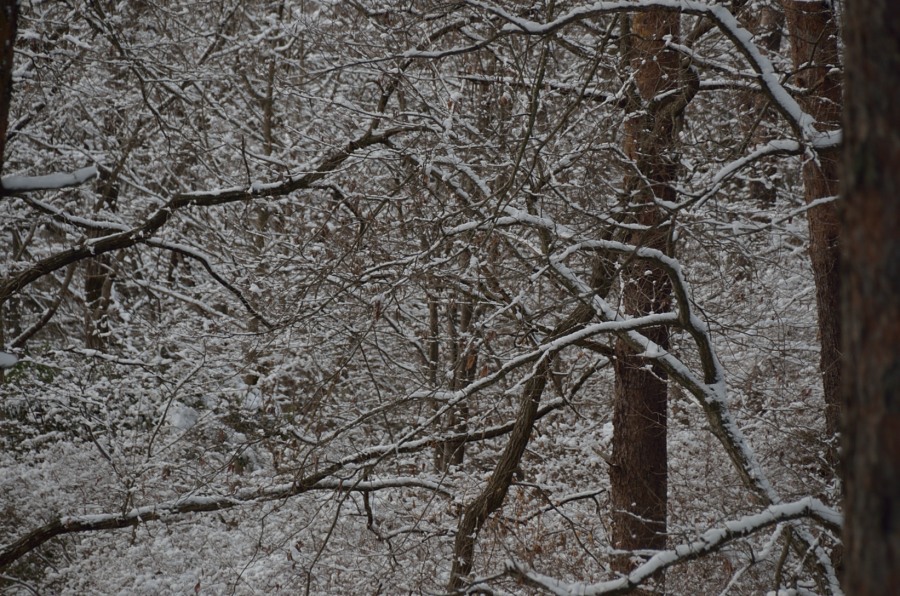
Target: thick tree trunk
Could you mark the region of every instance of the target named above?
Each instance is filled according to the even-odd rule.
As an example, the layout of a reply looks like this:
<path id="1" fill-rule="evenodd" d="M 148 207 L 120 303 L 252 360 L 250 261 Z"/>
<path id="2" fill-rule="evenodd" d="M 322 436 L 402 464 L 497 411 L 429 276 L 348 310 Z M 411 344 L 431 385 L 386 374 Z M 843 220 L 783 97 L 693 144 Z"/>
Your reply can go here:
<path id="1" fill-rule="evenodd" d="M 900 92 L 900 22 L 897 18 L 895 0 L 856 0 L 848 5 L 846 26 L 847 106 L 845 121 L 844 184 L 845 200 L 842 237 L 843 398 L 846 409 L 844 441 L 844 470 L 846 487 L 845 566 L 844 587 L 848 595 L 863 596 L 887 593 L 900 585 L 900 350 L 900 150 L 900 111 L 896 105 Z"/>
<path id="2" fill-rule="evenodd" d="M 8 126 L 9 112 L 12 94 L 12 75 L 14 55 L 13 51 L 17 30 L 18 10 L 18 0 L 3 0 L 0 4 L 0 54 L 0 173 L 2 173 L 5 157 L 5 150 Z M 5 334 L 3 304 L 0 301 L 0 348 L 5 347 Z M 4 373 L 0 369 L 0 383 L 4 382 Z"/>
<path id="3" fill-rule="evenodd" d="M 667 375 L 655 365 L 637 355 L 620 339 L 616 345 L 612 456 L 610 474 L 613 511 L 612 542 L 617 549 L 663 549 L 666 545 L 667 475 Z M 631 243 L 667 251 L 669 234 L 664 215 L 654 203 L 654 199 L 675 200 L 676 159 L 672 156 L 678 133 L 678 120 L 693 91 L 658 96 L 682 86 L 679 55 L 665 48 L 665 36 L 678 40 L 680 18 L 678 13 L 657 10 L 636 14 L 633 18 L 627 56 L 636 74 L 637 94 L 632 98 L 625 128 L 624 150 L 641 172 L 628 181 L 635 221 L 648 227 L 647 231 L 633 233 Z M 671 289 L 664 271 L 643 262 L 627 264 L 622 271 L 624 287 L 623 303 L 626 313 L 637 316 L 669 310 Z M 668 329 L 660 327 L 644 330 L 648 337 L 664 348 L 668 346 Z M 632 563 L 627 557 L 613 562 L 619 572 L 629 572 Z"/>
<path id="4" fill-rule="evenodd" d="M 12 75 L 14 59 L 14 48 L 17 31 L 19 4 L 18 0 L 1 0 L 0 5 L 0 45 L 0 86 L 0 173 L 2 173 L 4 160 L 9 117 L 9 111 L 12 95 Z"/>
<path id="5" fill-rule="evenodd" d="M 841 75 L 839 70 L 840 58 L 838 52 L 836 19 L 830 0 L 783 0 L 793 63 L 796 73 L 794 83 L 808 92 L 801 100 L 805 109 L 816 119 L 820 130 L 837 130 L 841 124 Z M 808 212 L 811 263 L 815 281 L 820 349 L 820 366 L 824 392 L 826 433 L 830 443 L 828 458 L 834 464 L 837 460 L 837 435 L 840 417 L 841 351 L 839 303 L 840 283 L 839 221 L 836 203 L 832 201 L 811 208 Z M 806 204 L 838 195 L 839 150 L 818 151 L 815 156 L 807 156 L 803 168 Z"/>

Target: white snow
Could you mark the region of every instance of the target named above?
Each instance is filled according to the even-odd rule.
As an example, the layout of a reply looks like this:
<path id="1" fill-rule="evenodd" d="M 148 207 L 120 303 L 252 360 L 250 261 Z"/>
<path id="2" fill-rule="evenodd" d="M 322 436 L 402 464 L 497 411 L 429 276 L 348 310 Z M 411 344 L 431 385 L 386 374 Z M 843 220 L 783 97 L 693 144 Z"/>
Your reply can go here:
<path id="1" fill-rule="evenodd" d="M 11 368 L 17 364 L 18 358 L 14 354 L 3 351 L 0 351 L 0 369 L 7 369 Z"/>
<path id="2" fill-rule="evenodd" d="M 79 185 L 99 175 L 96 167 L 91 166 L 79 169 L 71 173 L 56 173 L 39 176 L 21 176 L 15 175 L 2 177 L 2 186 L 4 190 L 14 192 L 24 192 L 44 190 L 56 190 L 67 187 Z"/>

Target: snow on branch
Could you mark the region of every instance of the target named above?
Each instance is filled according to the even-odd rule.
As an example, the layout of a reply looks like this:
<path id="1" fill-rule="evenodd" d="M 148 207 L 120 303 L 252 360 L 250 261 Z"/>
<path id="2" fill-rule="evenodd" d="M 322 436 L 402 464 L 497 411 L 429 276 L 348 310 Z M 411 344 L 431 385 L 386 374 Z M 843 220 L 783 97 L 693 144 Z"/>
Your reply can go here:
<path id="1" fill-rule="evenodd" d="M 831 148 L 841 141 L 840 131 L 820 132 L 815 127 L 816 122 L 812 115 L 805 111 L 783 85 L 772 63 L 756 46 L 749 31 L 741 26 L 737 19 L 725 6 L 693 0 L 622 0 L 602 1 L 575 8 L 553 20 L 546 23 L 539 23 L 518 17 L 495 5 L 477 0 L 467 0 L 467 4 L 489 12 L 508 22 L 500 32 L 533 35 L 545 35 L 553 33 L 571 24 L 606 14 L 625 12 L 640 12 L 661 9 L 676 10 L 680 12 L 709 18 L 733 44 L 744 57 L 755 73 L 762 89 L 805 144 L 816 149 Z"/>
<path id="2" fill-rule="evenodd" d="M 148 241 L 168 222 L 176 211 L 194 206 L 207 207 L 238 202 L 285 196 L 297 191 L 312 188 L 315 183 L 329 175 L 354 154 L 362 149 L 386 143 L 395 136 L 408 132 L 422 130 L 421 127 L 404 127 L 385 130 L 379 133 L 369 131 L 324 158 L 314 170 L 276 183 L 254 183 L 245 189 L 241 187 L 175 194 L 143 222 L 127 229 L 116 225 L 107 236 L 91 239 L 76 246 L 37 261 L 25 269 L 0 280 L 0 303 L 45 275 L 73 263 L 102 254 L 131 247 Z M 70 175 L 56 174 L 50 176 L 56 183 L 75 178 L 77 174 L 85 177 L 90 169 L 96 176 L 96 169 L 86 168 Z M 76 220 L 57 209 L 54 216 L 61 217 L 84 227 L 91 227 L 98 222 L 86 220 Z M 41 186 L 31 183 L 26 190 L 37 190 Z"/>
<path id="3" fill-rule="evenodd" d="M 767 503 L 774 506 L 781 503 L 781 498 L 773 487 L 738 425 L 731 414 L 725 381 L 725 372 L 715 353 L 710 330 L 703 320 L 695 314 L 688 284 L 678 261 L 657 250 L 610 241 L 580 239 L 575 231 L 548 218 L 533 215 L 511 207 L 505 207 L 505 215 L 486 225 L 525 225 L 549 231 L 559 238 L 569 242 L 568 246 L 549 257 L 550 268 L 579 296 L 589 296 L 597 315 L 608 324 L 624 321 L 623 316 L 601 297 L 592 292 L 590 285 L 564 263 L 572 253 L 588 250 L 606 251 L 652 261 L 665 271 L 670 279 L 678 310 L 677 321 L 691 336 L 699 352 L 703 376 L 697 374 L 677 357 L 653 342 L 634 327 L 610 328 L 634 350 L 656 361 L 666 372 L 692 395 L 703 409 L 713 433 L 722 445 L 746 485 Z M 813 536 L 804 528 L 795 526 L 795 532 L 806 548 L 812 550 L 818 567 L 827 579 L 831 593 L 842 593 L 832 564 Z"/>
<path id="4" fill-rule="evenodd" d="M 613 580 L 593 584 L 577 583 L 567 583 L 537 572 L 520 562 L 512 561 L 508 563 L 508 572 L 557 595 L 576 595 L 590 596 L 624 594 L 632 591 L 658 572 L 677 564 L 695 559 L 716 551 L 730 542 L 750 535 L 762 529 L 783 522 L 803 518 L 811 518 L 834 531 L 839 531 L 843 518 L 816 498 L 807 497 L 794 502 L 771 506 L 760 513 L 743 517 L 739 520 L 727 522 L 702 534 L 697 540 L 679 545 L 672 549 L 660 551 L 628 574 Z"/>
<path id="5" fill-rule="evenodd" d="M 89 166 L 70 173 L 56 173 L 39 176 L 23 176 L 13 175 L 3 177 L 0 183 L 5 194 L 50 190 L 55 190 L 80 185 L 98 176 L 100 171 L 94 166 Z"/>
<path id="6" fill-rule="evenodd" d="M 148 240 L 146 244 L 174 252 L 195 260 L 199 262 L 213 279 L 237 298 L 248 312 L 257 320 L 261 322 L 268 329 L 274 329 L 275 325 L 268 320 L 253 307 L 244 295 L 213 268 L 209 256 L 194 248 L 181 244 L 158 240 Z"/>
<path id="7" fill-rule="evenodd" d="M 12 543 L 0 545 L 0 569 L 3 569 L 53 538 L 61 535 L 133 527 L 147 522 L 164 520 L 181 514 L 218 511 L 261 502 L 285 499 L 310 491 L 325 490 L 364 492 L 395 488 L 418 488 L 449 495 L 452 487 L 436 482 L 413 478 L 389 478 L 357 481 L 328 478 L 321 473 L 310 478 L 293 483 L 269 487 L 243 489 L 232 495 L 189 496 L 158 504 L 135 508 L 125 513 L 62 516 L 32 531 Z"/>
<path id="8" fill-rule="evenodd" d="M 552 219 L 506 206 L 498 214 L 442 230 L 446 236 L 464 233 L 477 229 L 492 229 L 496 227 L 526 226 L 546 230 L 566 245 L 549 257 L 549 267 L 576 296 L 589 298 L 602 323 L 589 326 L 594 333 L 613 332 L 637 352 L 655 360 L 667 373 L 690 393 L 703 408 L 712 431 L 728 455 L 745 484 L 768 505 L 778 506 L 782 501 L 730 411 L 724 370 L 716 355 L 710 330 L 701 317 L 697 316 L 690 298 L 690 290 L 679 262 L 657 250 L 610 241 L 582 238 L 577 231 Z M 654 262 L 666 272 L 672 283 L 678 311 L 666 323 L 675 322 L 691 335 L 700 354 L 701 370 L 700 375 L 678 358 L 640 333 L 640 326 L 628 325 L 616 328 L 625 319 L 618 311 L 593 291 L 589 284 L 564 263 L 573 254 L 586 251 L 608 252 Z M 824 577 L 829 594 L 842 594 L 833 565 L 815 537 L 804 527 L 794 521 L 792 542 L 796 550 L 809 552 L 819 574 Z M 461 391 L 441 393 L 447 400 L 442 412 L 460 401 L 468 390 L 477 391 L 479 382 L 490 382 L 485 377 Z M 799 143 L 774 141 L 758 150 L 761 154 L 787 152 L 799 149 Z M 517 367 L 527 361 L 539 360 L 546 356 L 535 354 L 539 349 L 506 362 L 496 374 L 505 374 L 506 367 Z M 452 177 L 440 175 L 441 179 L 457 194 L 469 203 L 474 202 L 465 190 L 452 182 Z M 476 175 L 454 163 L 458 170 L 478 183 Z M 429 174 L 441 174 L 432 163 L 423 165 Z M 744 163 L 736 163 L 733 170 L 722 173 L 723 181 Z"/>

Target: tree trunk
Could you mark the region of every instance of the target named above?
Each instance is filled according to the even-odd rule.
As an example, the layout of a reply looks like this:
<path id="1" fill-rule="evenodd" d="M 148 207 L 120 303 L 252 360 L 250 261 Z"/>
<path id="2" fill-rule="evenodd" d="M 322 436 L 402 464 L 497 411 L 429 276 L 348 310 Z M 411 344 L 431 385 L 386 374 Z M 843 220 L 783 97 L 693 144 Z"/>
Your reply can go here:
<path id="1" fill-rule="evenodd" d="M 846 411 L 844 429 L 844 472 L 846 491 L 845 518 L 845 591 L 856 596 L 884 594 L 900 584 L 900 350 L 900 134 L 900 112 L 895 105 L 900 94 L 900 25 L 893 0 L 856 0 L 848 6 L 846 26 L 847 108 L 845 120 L 844 183 L 845 202 L 842 241 L 843 398 Z"/>
<path id="2" fill-rule="evenodd" d="M 777 111 L 771 104 L 771 99 L 756 88 L 741 93 L 739 106 L 740 114 L 739 122 L 743 133 L 748 135 L 745 143 L 750 146 L 758 146 L 776 138 L 779 115 Z M 742 25 L 753 33 L 758 48 L 767 56 L 777 55 L 781 48 L 785 18 L 782 8 L 778 0 L 769 0 L 764 4 L 751 10 L 745 10 L 740 13 Z M 774 206 L 777 197 L 776 178 L 778 171 L 775 158 L 761 160 L 759 165 L 761 176 L 749 181 L 747 189 L 751 199 L 762 208 L 770 208 Z"/>
<path id="3" fill-rule="evenodd" d="M 0 5 L 0 54 L 0 174 L 3 170 L 9 117 L 9 111 L 12 95 L 12 74 L 14 62 L 14 48 L 17 31 L 19 4 L 18 0 L 1 0 Z"/>
<path id="4" fill-rule="evenodd" d="M 499 457 L 492 473 L 481 493 L 464 507 L 455 538 L 450 579 L 448 583 L 448 590 L 452 592 L 463 592 L 466 588 L 469 576 L 473 567 L 478 534 L 491 515 L 502 506 L 513 480 L 515 472 L 519 468 L 537 418 L 538 410 L 548 379 L 551 375 L 554 355 L 550 355 L 538 364 L 532 375 L 524 385 L 517 416 L 506 446 Z M 587 323 L 596 315 L 591 304 L 580 304 L 568 317 L 558 324 L 544 341 L 545 345 Z M 612 271 L 606 267 L 603 257 L 598 257 L 593 266 L 591 283 L 598 295 L 605 298 L 611 284 L 610 275 Z"/>
<path id="5" fill-rule="evenodd" d="M 793 82 L 808 92 L 801 100 L 805 109 L 815 118 L 821 131 L 838 129 L 841 124 L 841 75 L 839 70 L 840 58 L 838 52 L 836 19 L 830 0 L 783 0 L 793 63 L 796 74 Z M 832 201 L 812 208 L 808 212 L 811 263 L 815 281 L 820 347 L 820 366 L 824 391 L 826 432 L 829 442 L 828 459 L 832 464 L 837 462 L 837 435 L 840 417 L 840 396 L 841 376 L 840 357 L 841 343 L 839 302 L 840 279 L 839 219 L 836 203 Z M 802 169 L 807 204 L 838 194 L 839 149 L 817 151 L 815 156 L 807 155 Z"/>
<path id="6" fill-rule="evenodd" d="M 456 300 L 448 309 L 447 317 L 448 321 L 449 355 L 453 368 L 450 389 L 454 391 L 463 389 L 474 381 L 477 364 L 477 351 L 471 343 L 470 337 L 473 327 L 474 304 L 470 298 L 464 296 L 460 293 L 456 295 Z M 445 472 L 452 466 L 458 466 L 463 463 L 465 456 L 465 441 L 461 439 L 443 441 L 436 447 L 435 466 L 438 471 Z M 443 422 L 443 427 L 447 432 L 464 433 L 468 429 L 469 405 L 465 399 L 447 412 Z"/>
<path id="7" fill-rule="evenodd" d="M 612 543 L 618 549 L 663 549 L 666 545 L 667 476 L 667 375 L 654 364 L 637 355 L 620 339 L 616 344 L 612 454 L 613 464 L 610 469 L 611 495 L 613 508 Z M 680 56 L 665 47 L 665 36 L 678 40 L 680 18 L 677 12 L 656 10 L 636 14 L 633 18 L 626 56 L 635 72 L 637 92 L 631 99 L 625 127 L 624 150 L 637 166 L 641 175 L 630 176 L 626 186 L 632 193 L 634 220 L 650 229 L 632 234 L 630 243 L 667 251 L 669 229 L 664 215 L 653 202 L 654 198 L 673 201 L 677 162 L 672 150 L 677 142 L 679 118 L 693 91 L 686 90 L 656 100 L 660 94 L 681 87 Z M 669 310 L 671 288 L 664 271 L 642 262 L 631 262 L 622 269 L 624 289 L 622 299 L 626 314 L 636 316 Z M 643 331 L 649 338 L 665 349 L 668 344 L 668 330 L 662 326 Z M 614 561 L 616 571 L 629 572 L 633 564 L 627 557 Z"/>
<path id="8" fill-rule="evenodd" d="M 18 9 L 18 0 L 3 0 L 0 4 L 0 46 L 0 174 L 3 170 L 10 107 L 12 94 L 12 75 L 14 56 L 13 50 L 17 31 Z M 3 302 L 0 302 L 0 348 L 5 347 Z M 4 382 L 4 372 L 0 369 L 0 383 Z"/>

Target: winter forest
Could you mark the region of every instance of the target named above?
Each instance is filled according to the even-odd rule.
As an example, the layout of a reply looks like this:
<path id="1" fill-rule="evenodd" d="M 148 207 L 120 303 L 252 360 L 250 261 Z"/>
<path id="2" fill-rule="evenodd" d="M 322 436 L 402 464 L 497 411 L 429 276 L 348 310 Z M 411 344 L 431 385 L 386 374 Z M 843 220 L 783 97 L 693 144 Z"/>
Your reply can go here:
<path id="1" fill-rule="evenodd" d="M 898 277 L 896 262 L 872 257 L 871 243 L 896 251 L 896 206 L 868 217 L 844 243 L 842 151 L 860 135 L 842 132 L 849 82 L 857 75 L 858 101 L 891 106 L 899 97 L 851 70 L 855 42 L 883 69 L 900 68 L 896 37 L 886 52 L 872 52 L 879 29 L 898 29 L 883 1 L 777 0 L 4 0 L 0 17 L 0 248 L 0 592 L 7 594 L 843 594 L 883 593 L 900 567 L 879 563 L 872 592 L 840 585 L 853 550 L 842 538 L 847 487 L 840 460 L 865 449 L 841 446 L 848 337 L 843 270 L 864 278 L 871 262 Z M 871 117 L 860 107 L 858 133 L 889 139 L 871 162 L 854 161 L 853 180 L 877 185 L 873 163 L 900 166 L 893 116 Z M 900 337 L 896 292 L 877 307 L 853 307 L 869 331 L 851 338 Z M 897 383 L 896 343 L 867 362 L 866 391 L 876 392 L 879 373 Z M 881 405 L 888 452 L 900 455 L 900 405 Z M 885 532 L 900 541 L 900 492 L 882 502 Z M 866 36 L 850 14 L 857 6 L 872 5 Z M 874 475 L 859 486 L 900 486 L 900 476 Z"/>

